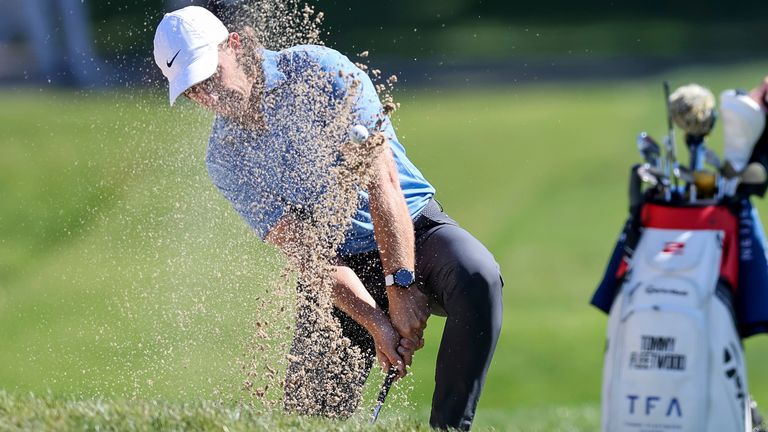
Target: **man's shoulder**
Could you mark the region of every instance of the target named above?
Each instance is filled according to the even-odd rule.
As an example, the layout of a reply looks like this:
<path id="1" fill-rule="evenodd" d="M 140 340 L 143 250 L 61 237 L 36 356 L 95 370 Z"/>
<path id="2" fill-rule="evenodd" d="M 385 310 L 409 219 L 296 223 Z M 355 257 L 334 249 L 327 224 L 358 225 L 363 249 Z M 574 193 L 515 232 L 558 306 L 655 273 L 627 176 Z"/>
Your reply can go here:
<path id="1" fill-rule="evenodd" d="M 307 60 L 318 65 L 325 70 L 334 71 L 350 69 L 354 66 L 347 56 L 331 48 L 318 45 L 297 45 L 280 51 L 281 57 L 291 60 Z"/>
<path id="2" fill-rule="evenodd" d="M 284 55 L 296 55 L 294 54 L 304 55 L 320 59 L 329 56 L 338 56 L 343 57 L 343 54 L 331 48 L 319 45 L 304 44 L 306 45 L 297 45 L 281 50 L 280 53 Z"/>

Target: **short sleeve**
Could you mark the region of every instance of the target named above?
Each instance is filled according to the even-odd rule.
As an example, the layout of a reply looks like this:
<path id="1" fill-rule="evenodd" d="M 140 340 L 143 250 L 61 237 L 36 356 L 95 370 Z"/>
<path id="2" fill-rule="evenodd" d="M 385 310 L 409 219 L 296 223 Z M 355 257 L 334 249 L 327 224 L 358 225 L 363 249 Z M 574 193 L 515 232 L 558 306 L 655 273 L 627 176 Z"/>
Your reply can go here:
<path id="1" fill-rule="evenodd" d="M 358 94 L 355 98 L 353 113 L 356 124 L 362 124 L 370 130 L 374 129 L 376 124 L 383 116 L 383 109 L 374 85 L 367 73 L 359 68 L 345 56 L 337 52 L 331 52 L 323 57 L 322 66 L 333 78 L 334 97 L 341 98 L 346 96 L 352 83 L 357 81 L 359 86 Z"/>

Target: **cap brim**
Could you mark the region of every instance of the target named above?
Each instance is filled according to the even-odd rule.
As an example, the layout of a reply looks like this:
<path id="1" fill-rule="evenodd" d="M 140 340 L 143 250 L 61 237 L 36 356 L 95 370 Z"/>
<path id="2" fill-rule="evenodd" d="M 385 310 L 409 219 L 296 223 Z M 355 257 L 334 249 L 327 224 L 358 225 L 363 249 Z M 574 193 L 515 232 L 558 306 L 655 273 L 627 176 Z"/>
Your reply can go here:
<path id="1" fill-rule="evenodd" d="M 173 105 L 176 99 L 184 92 L 191 87 L 213 76 L 218 67 L 218 48 L 214 46 L 212 50 L 207 50 L 203 53 L 184 70 L 169 82 L 169 92 L 170 104 Z"/>

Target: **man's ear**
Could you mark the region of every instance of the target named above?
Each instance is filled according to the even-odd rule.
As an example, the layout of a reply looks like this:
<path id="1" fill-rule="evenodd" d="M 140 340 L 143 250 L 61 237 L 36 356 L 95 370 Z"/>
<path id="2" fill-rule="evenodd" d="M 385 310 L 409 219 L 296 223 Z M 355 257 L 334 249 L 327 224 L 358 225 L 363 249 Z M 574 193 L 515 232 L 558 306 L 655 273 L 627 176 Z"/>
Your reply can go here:
<path id="1" fill-rule="evenodd" d="M 237 49 L 241 48 L 242 44 L 240 36 L 237 32 L 233 32 L 231 33 L 230 33 L 228 38 L 227 45 L 228 47 L 236 50 Z"/>

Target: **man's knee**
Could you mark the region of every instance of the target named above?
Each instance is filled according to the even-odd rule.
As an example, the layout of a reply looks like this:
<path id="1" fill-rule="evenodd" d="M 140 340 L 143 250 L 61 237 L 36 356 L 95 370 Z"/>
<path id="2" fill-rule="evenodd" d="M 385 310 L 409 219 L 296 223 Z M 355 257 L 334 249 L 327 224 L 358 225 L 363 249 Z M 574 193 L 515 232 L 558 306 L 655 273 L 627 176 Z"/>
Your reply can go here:
<path id="1" fill-rule="evenodd" d="M 503 282 L 498 266 L 493 257 L 489 255 L 476 257 L 460 264 L 456 270 L 457 280 L 453 297 L 458 301 L 477 309 L 476 312 L 483 314 L 501 312 L 502 302 L 501 303 Z"/>

